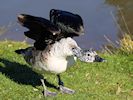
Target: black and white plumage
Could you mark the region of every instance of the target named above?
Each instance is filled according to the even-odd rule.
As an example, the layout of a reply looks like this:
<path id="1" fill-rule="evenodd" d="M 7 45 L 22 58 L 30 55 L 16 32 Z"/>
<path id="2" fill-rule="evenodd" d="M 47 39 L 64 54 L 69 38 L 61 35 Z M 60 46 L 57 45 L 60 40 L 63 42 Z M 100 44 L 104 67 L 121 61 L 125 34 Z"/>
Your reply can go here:
<path id="1" fill-rule="evenodd" d="M 15 51 L 16 53 L 21 54 L 22 54 L 26 62 L 32 66 L 32 68 L 36 69 L 42 72 L 43 71 L 47 71 L 47 72 L 56 74 L 58 78 L 58 81 L 59 89 L 62 93 L 73 94 L 75 91 L 68 88 L 64 87 L 64 85 L 60 78 L 60 74 L 66 71 L 68 67 L 73 65 L 75 62 L 74 55 L 80 59 L 81 61 L 88 62 L 101 62 L 105 61 L 94 52 L 90 51 L 85 51 L 87 52 L 82 51 L 80 47 L 77 44 L 72 38 L 68 37 L 69 38 L 64 38 L 59 41 L 55 42 L 55 43 L 50 45 L 45 48 L 45 50 L 36 50 L 36 48 L 34 47 L 29 47 L 25 49 L 20 49 Z M 56 94 L 57 93 L 53 92 L 47 90 L 43 80 L 41 80 L 43 85 L 44 85 L 44 95 L 47 96 L 55 96 Z"/>
<path id="2" fill-rule="evenodd" d="M 55 73 L 58 77 L 59 82 L 58 80 L 59 89 L 62 93 L 73 94 L 74 92 L 75 91 L 68 88 L 64 87 L 64 85 L 60 78 L 60 75 L 61 73 L 66 71 L 67 67 L 71 66 L 75 61 L 73 56 L 75 51 L 75 56 L 78 52 L 78 56 L 80 56 L 81 50 L 79 46 L 77 44 L 72 38 L 68 37 L 69 38 L 64 38 L 59 41 L 56 41 L 55 43 L 48 46 L 43 50 L 36 50 L 36 48 L 34 47 L 29 47 L 25 49 L 20 49 L 15 51 L 16 53 L 21 54 L 22 54 L 27 63 L 31 65 L 32 67 L 32 68 L 46 72 L 44 71 L 46 71 L 50 73 Z M 43 80 L 41 80 L 44 85 L 44 95 L 47 96 L 55 96 L 56 94 L 56 93 L 48 91 L 46 88 L 44 83 Z"/>
<path id="3" fill-rule="evenodd" d="M 34 45 L 37 49 L 42 50 L 46 47 L 46 45 L 53 43 L 56 41 L 58 41 L 63 38 L 78 36 L 82 35 L 84 34 L 84 30 L 83 21 L 81 17 L 79 15 L 75 14 L 65 11 L 52 9 L 51 11 L 50 9 L 50 20 L 41 17 L 31 16 L 33 15 L 21 14 L 18 17 L 18 19 L 20 24 L 29 29 L 28 31 L 24 32 L 25 35 L 30 38 L 34 40 L 36 40 L 35 41 Z"/>
<path id="4" fill-rule="evenodd" d="M 25 49 L 20 49 L 15 51 L 16 53 L 21 54 L 23 55 L 26 62 L 30 64 L 34 68 L 35 68 L 57 74 L 58 80 L 59 80 L 58 83 L 60 91 L 64 93 L 73 94 L 74 92 L 75 91 L 65 87 L 64 86 L 64 85 L 60 78 L 60 76 L 59 74 L 65 71 L 66 71 L 67 67 L 72 65 L 75 61 L 75 57 L 74 56 L 78 57 L 81 61 L 89 62 L 99 61 L 97 62 L 102 62 L 102 58 L 99 60 L 95 59 L 97 55 L 97 54 L 90 53 L 90 55 L 88 55 L 89 59 L 87 59 L 89 60 L 82 59 L 86 57 L 83 50 L 79 47 L 74 39 L 72 39 L 72 37 L 82 35 L 84 31 L 82 18 L 79 15 L 75 14 L 65 11 L 58 10 L 52 9 L 50 12 L 50 20 L 45 19 L 40 17 L 31 16 L 31 15 L 22 14 L 18 16 L 19 23 L 25 27 L 26 27 L 30 30 L 24 33 L 27 37 L 28 37 L 34 40 L 35 40 L 34 46 L 33 47 L 29 47 Z M 44 87 L 44 92 L 45 96 L 49 96 L 47 95 L 53 96 L 57 94 L 52 92 L 51 92 L 46 89 L 45 84 L 43 80 L 41 80 Z M 94 59 L 91 59 L 89 58 L 93 58 Z"/>
<path id="5" fill-rule="evenodd" d="M 18 20 L 21 25 L 29 29 L 28 31 L 24 32 L 25 36 L 26 36 L 34 40 L 35 40 L 34 46 L 37 48 L 35 49 L 42 50 L 48 45 L 55 42 L 56 39 L 58 34 L 60 34 L 61 30 L 55 25 L 48 20 L 44 18 L 32 16 L 33 15 L 21 14 L 18 16 Z"/>
<path id="6" fill-rule="evenodd" d="M 69 57 L 73 56 L 74 50 L 74 48 L 77 56 L 77 54 L 76 53 L 80 54 L 78 56 L 81 56 L 81 51 L 80 53 L 81 49 L 73 39 L 68 37 L 69 38 L 64 38 L 59 41 L 54 43 L 54 44 L 51 45 L 46 47 L 45 50 L 38 50 L 34 47 L 29 47 L 25 49 L 16 50 L 15 52 L 19 54 L 21 54 L 25 57 L 24 58 L 26 61 L 27 62 L 34 67 L 39 67 L 44 70 L 47 71 L 51 72 L 52 73 L 59 74 L 65 71 L 66 71 L 67 67 L 72 65 L 72 62 L 71 65 L 67 59 Z"/>

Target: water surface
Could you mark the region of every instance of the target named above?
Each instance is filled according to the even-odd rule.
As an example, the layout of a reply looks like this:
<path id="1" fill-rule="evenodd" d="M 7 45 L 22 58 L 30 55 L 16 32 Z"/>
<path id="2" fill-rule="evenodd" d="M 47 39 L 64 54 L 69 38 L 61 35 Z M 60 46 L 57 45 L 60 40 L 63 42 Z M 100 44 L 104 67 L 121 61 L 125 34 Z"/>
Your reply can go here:
<path id="1" fill-rule="evenodd" d="M 1 0 L 0 3 L 0 26 L 7 26 L 8 24 L 9 28 L 8 31 L 4 34 L 0 36 L 0 40 L 8 39 L 15 40 L 20 40 L 20 41 L 24 40 L 25 37 L 24 37 L 23 33 L 26 29 L 21 26 L 17 23 L 17 15 L 21 13 L 24 13 L 42 17 L 49 19 L 49 13 L 50 9 L 59 9 L 68 11 L 79 14 L 83 19 L 85 28 L 85 35 L 77 38 L 75 38 L 79 45 L 83 48 L 92 48 L 90 47 L 97 49 L 101 48 L 102 45 L 107 43 L 106 39 L 104 38 L 104 34 L 105 35 L 111 39 L 113 41 L 119 40 L 118 39 L 117 34 L 119 31 L 119 30 L 116 26 L 116 24 L 113 19 L 110 13 L 111 12 L 112 12 L 117 15 L 117 11 L 116 7 L 114 3 L 110 2 L 110 0 L 104 1 L 106 0 L 77 0 L 79 1 L 73 0 L 9 0 Z M 132 2 L 132 0 L 128 0 L 127 3 L 128 1 Z M 131 10 L 133 7 L 133 6 L 131 6 Z M 124 3 L 124 0 L 120 0 L 123 1 Z"/>

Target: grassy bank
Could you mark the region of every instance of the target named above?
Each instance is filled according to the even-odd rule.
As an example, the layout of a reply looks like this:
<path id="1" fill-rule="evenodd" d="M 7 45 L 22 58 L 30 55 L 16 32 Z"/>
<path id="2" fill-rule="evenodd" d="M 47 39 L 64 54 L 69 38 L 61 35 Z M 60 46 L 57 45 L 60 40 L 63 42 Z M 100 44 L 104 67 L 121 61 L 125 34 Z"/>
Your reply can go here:
<path id="1" fill-rule="evenodd" d="M 6 41 L 4 42 L 0 42 L 0 99 L 5 100 L 44 100 L 42 99 L 51 100 L 103 100 L 132 100 L 133 96 L 133 55 L 121 54 L 111 54 L 113 55 L 105 54 L 101 54 L 101 56 L 108 60 L 106 61 L 108 62 L 100 63 L 85 63 L 78 61 L 75 66 L 72 67 L 66 72 L 62 74 L 62 78 L 66 86 L 67 86 L 77 91 L 74 95 L 62 94 L 56 90 L 52 88 L 49 88 L 50 90 L 58 92 L 58 93 L 57 97 L 52 97 L 44 98 L 41 92 L 42 92 L 42 87 L 39 79 L 43 77 L 43 75 L 35 72 L 31 70 L 22 57 L 18 55 L 13 52 L 15 49 L 28 47 L 27 46 L 27 44 L 23 42 L 16 42 Z M 56 81 L 57 81 L 55 76 L 53 75 L 46 75 L 49 80 L 50 83 L 55 83 L 53 84 L 57 85 Z"/>

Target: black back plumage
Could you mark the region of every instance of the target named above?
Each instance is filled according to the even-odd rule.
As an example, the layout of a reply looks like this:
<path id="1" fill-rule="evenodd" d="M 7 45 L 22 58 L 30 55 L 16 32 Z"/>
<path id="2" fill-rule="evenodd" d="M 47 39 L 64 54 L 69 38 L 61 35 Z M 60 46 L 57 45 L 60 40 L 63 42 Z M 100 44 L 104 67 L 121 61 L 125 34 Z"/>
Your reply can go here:
<path id="1" fill-rule="evenodd" d="M 46 18 L 38 17 L 34 16 L 25 14 L 21 14 L 18 16 L 18 20 L 21 25 L 29 29 L 28 31 L 24 32 L 25 36 L 26 36 L 34 40 L 35 40 L 34 47 L 38 50 L 44 50 L 47 45 L 52 44 L 56 41 L 57 41 L 63 38 L 70 37 L 78 36 L 83 34 L 84 32 L 84 28 L 82 19 L 79 15 L 75 14 L 65 11 L 52 9 L 51 11 L 50 9 L 50 20 L 44 19 Z"/>

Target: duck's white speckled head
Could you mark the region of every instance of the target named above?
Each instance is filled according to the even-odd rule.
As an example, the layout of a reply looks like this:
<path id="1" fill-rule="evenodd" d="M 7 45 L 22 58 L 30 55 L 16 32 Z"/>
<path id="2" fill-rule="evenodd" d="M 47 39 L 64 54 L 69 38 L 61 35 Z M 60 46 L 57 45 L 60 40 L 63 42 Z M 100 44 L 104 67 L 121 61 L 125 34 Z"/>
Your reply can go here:
<path id="1" fill-rule="evenodd" d="M 95 51 L 89 50 L 84 50 L 83 49 L 82 54 L 79 58 L 81 61 L 86 62 L 102 62 L 106 61 L 106 60 L 100 57 Z"/>

